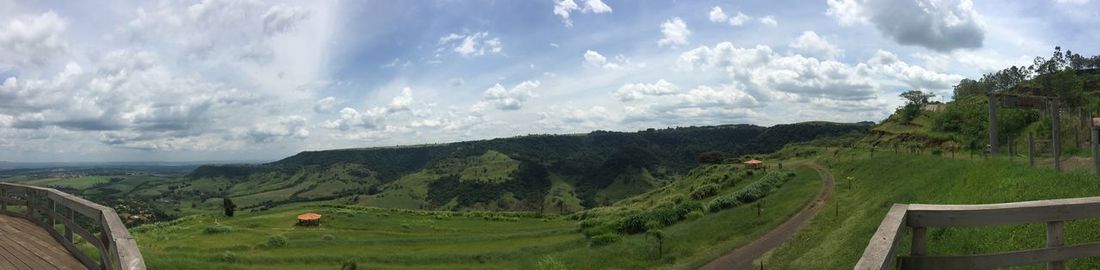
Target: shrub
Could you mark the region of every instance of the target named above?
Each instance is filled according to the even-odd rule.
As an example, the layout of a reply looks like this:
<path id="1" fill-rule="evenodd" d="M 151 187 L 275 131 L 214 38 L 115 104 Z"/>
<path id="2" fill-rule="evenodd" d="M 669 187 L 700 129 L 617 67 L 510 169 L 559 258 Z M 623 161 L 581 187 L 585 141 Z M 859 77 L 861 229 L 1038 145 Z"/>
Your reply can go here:
<path id="1" fill-rule="evenodd" d="M 690 220 L 694 220 L 702 217 L 705 215 L 702 210 L 698 210 L 690 212 L 686 215 L 686 219 Z"/>
<path id="2" fill-rule="evenodd" d="M 686 202 L 688 203 L 681 204 L 676 206 L 677 215 L 681 217 L 681 219 L 686 218 L 690 212 L 699 211 L 703 211 L 705 207 L 704 207 L 703 203 L 699 202 Z"/>
<path id="3" fill-rule="evenodd" d="M 672 225 L 679 221 L 684 216 L 679 214 L 677 210 L 671 206 L 663 206 L 650 210 L 648 214 L 648 219 L 657 223 L 663 226 Z"/>
<path id="4" fill-rule="evenodd" d="M 707 198 L 718 194 L 719 188 L 716 184 L 706 184 L 697 188 L 690 194 L 692 198 L 697 200 Z"/>
<path id="5" fill-rule="evenodd" d="M 324 234 L 322 238 L 323 240 L 330 241 L 335 240 L 335 236 L 330 234 Z"/>
<path id="6" fill-rule="evenodd" d="M 735 207 L 740 205 L 741 203 L 740 201 L 736 200 L 736 198 L 732 196 L 721 196 L 723 197 L 718 197 L 712 200 L 707 207 L 711 212 L 716 212 L 727 209 Z"/>
<path id="7" fill-rule="evenodd" d="M 357 270 L 358 266 L 356 262 L 352 261 L 347 261 L 343 263 L 341 267 L 341 270 Z"/>
<path id="8" fill-rule="evenodd" d="M 220 225 L 214 225 L 212 226 L 206 227 L 203 232 L 205 234 L 216 234 L 229 233 L 233 231 L 232 227 Z"/>
<path id="9" fill-rule="evenodd" d="M 605 246 L 609 244 L 614 243 L 620 240 L 622 238 L 616 234 L 603 234 L 592 237 L 590 244 L 591 246 L 596 247 Z"/>
<path id="10" fill-rule="evenodd" d="M 647 230 L 646 225 L 647 219 L 641 215 L 636 214 L 620 219 L 616 227 L 618 232 L 624 234 L 635 234 L 644 232 Z"/>
<path id="11" fill-rule="evenodd" d="M 566 266 L 561 262 L 551 256 L 547 255 L 542 258 L 536 265 L 535 270 L 567 270 Z"/>
<path id="12" fill-rule="evenodd" d="M 931 149 L 931 153 L 934 155 L 939 156 L 943 154 L 943 149 L 936 147 L 938 148 L 933 148 Z"/>
<path id="13" fill-rule="evenodd" d="M 274 234 L 276 235 L 271 235 L 268 237 L 266 245 L 269 247 L 275 248 L 280 247 L 284 247 L 288 245 L 289 243 L 289 239 L 285 236 L 281 234 Z"/>
<path id="14" fill-rule="evenodd" d="M 235 262 L 237 261 L 237 257 L 235 253 L 231 251 L 226 251 L 221 254 L 219 259 L 224 262 L 231 263 Z"/>

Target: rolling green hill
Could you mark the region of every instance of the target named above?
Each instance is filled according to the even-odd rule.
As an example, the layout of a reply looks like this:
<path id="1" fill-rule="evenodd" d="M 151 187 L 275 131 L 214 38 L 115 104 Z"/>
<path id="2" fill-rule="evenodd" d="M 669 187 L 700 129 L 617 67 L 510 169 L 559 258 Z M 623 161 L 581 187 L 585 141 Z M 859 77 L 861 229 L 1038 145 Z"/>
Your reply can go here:
<path id="1" fill-rule="evenodd" d="M 364 206 L 433 210 L 458 210 L 541 211 L 562 201 L 559 212 L 567 208 L 571 211 L 605 205 L 652 190 L 676 179 L 698 165 L 697 157 L 703 152 L 716 151 L 731 157 L 776 151 L 788 143 L 812 140 L 818 137 L 863 132 L 870 126 L 866 123 L 843 124 L 821 121 L 768 127 L 740 125 L 654 129 L 637 132 L 614 132 L 600 131 L 579 135 L 539 135 L 445 144 L 304 152 L 275 162 L 258 165 L 216 165 L 199 167 L 179 182 L 163 184 L 174 186 L 165 196 L 187 208 L 189 203 L 200 209 L 217 210 L 223 197 L 229 197 L 244 210 L 261 210 L 288 203 L 310 201 L 336 201 Z"/>
<path id="2" fill-rule="evenodd" d="M 807 167 L 792 166 L 785 172 L 750 174 L 739 165 L 711 164 L 692 169 L 690 173 L 664 186 L 613 204 L 566 215 L 529 212 L 443 211 L 414 210 L 313 202 L 285 204 L 264 211 L 239 213 L 235 218 L 214 214 L 197 214 L 171 221 L 148 224 L 131 229 L 151 269 L 337 269 L 346 262 L 356 262 L 359 269 L 545 269 L 553 264 L 572 269 L 694 268 L 774 227 L 804 206 L 819 186 L 817 173 Z M 629 219 L 661 220 L 665 209 L 694 207 L 707 204 L 717 198 L 736 194 L 757 183 L 762 183 L 783 175 L 784 183 L 766 193 L 767 207 L 759 217 L 754 202 L 712 212 L 698 209 L 670 223 L 650 222 L 646 231 L 662 231 L 661 253 L 656 252 L 657 243 L 649 234 L 633 232 L 621 234 L 600 230 L 614 230 Z M 323 215 L 321 227 L 294 227 L 296 214 L 313 211 Z M 551 194 L 567 197 L 570 191 L 552 175 Z M 692 190 L 717 183 L 721 187 L 705 195 L 692 196 Z M 577 209 L 579 201 L 563 200 L 563 207 Z M 414 173 L 398 182 L 416 182 Z"/>

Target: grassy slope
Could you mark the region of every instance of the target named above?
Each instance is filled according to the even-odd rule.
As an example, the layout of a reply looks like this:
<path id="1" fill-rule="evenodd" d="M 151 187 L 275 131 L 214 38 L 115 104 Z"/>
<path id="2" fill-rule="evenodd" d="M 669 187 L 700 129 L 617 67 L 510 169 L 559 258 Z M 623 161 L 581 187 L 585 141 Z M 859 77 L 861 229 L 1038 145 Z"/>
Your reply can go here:
<path id="1" fill-rule="evenodd" d="M 170 224 L 148 225 L 134 229 L 134 234 L 151 269 L 335 269 L 345 260 L 355 260 L 372 269 L 482 269 L 487 268 L 532 269 L 538 261 L 548 257 L 563 262 L 571 269 L 693 268 L 721 255 L 779 224 L 811 198 L 818 184 L 818 177 L 811 169 L 799 168 L 797 177 L 766 199 L 767 207 L 763 217 L 756 217 L 755 205 L 747 205 L 682 222 L 662 229 L 666 236 L 665 257 L 655 258 L 655 241 L 642 235 L 624 236 L 621 241 L 602 247 L 590 247 L 574 221 L 555 218 L 502 218 L 464 217 L 454 213 L 368 208 L 345 209 L 314 204 L 295 204 L 257 213 L 242 213 L 234 218 L 200 215 L 184 218 Z M 293 226 L 295 214 L 307 211 L 318 212 L 325 216 L 325 225 L 318 228 L 301 228 Z M 290 240 L 290 245 L 282 248 L 268 248 L 263 245 L 270 234 L 285 234 Z M 233 232 L 226 234 L 204 234 L 202 230 L 216 223 L 234 228 Z M 235 259 L 231 262 L 224 257 L 228 251 Z M 706 179 L 715 175 L 705 174 L 696 177 Z M 332 235 L 333 240 L 325 240 L 325 235 Z M 728 173 L 721 169 L 712 173 Z"/>
<path id="2" fill-rule="evenodd" d="M 861 255 L 866 244 L 890 206 L 894 203 L 960 204 L 993 203 L 1100 195 L 1099 178 L 1086 172 L 1059 173 L 1045 168 L 1035 169 L 1027 167 L 1026 160 L 951 160 L 947 158 L 878 152 L 873 159 L 862 152 L 842 151 L 840 155 L 823 159 L 823 163 L 828 164 L 839 182 L 835 197 L 824 208 L 832 211 L 840 203 L 840 217 L 829 211 L 823 211 L 792 241 L 775 251 L 766 263 L 770 268 L 789 269 L 850 269 Z M 1045 239 L 1043 225 L 1028 225 L 973 228 L 929 229 L 928 252 L 933 255 L 951 255 L 976 254 L 1043 247 Z M 1100 222 L 1093 220 L 1067 221 L 1066 238 L 1069 244 L 1100 240 L 1100 232 L 1093 230 Z M 1100 266 L 1100 261 L 1091 259 L 1070 262 L 1069 268 L 1093 269 Z M 857 179 L 850 191 L 846 186 L 848 175 Z M 908 254 L 907 244 L 903 243 L 902 254 Z"/>

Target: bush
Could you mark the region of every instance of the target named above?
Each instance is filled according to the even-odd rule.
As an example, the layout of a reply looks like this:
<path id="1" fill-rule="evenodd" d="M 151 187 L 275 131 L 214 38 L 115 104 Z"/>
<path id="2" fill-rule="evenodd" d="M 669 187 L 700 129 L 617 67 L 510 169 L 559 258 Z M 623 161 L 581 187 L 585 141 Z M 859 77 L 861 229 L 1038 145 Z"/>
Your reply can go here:
<path id="1" fill-rule="evenodd" d="M 229 233 L 233 231 L 232 227 L 220 225 L 214 225 L 212 226 L 206 227 L 203 232 L 205 234 L 216 234 Z"/>
<path id="2" fill-rule="evenodd" d="M 711 212 L 715 212 L 754 202 L 770 194 L 783 185 L 788 179 L 792 178 L 791 174 L 782 174 L 777 172 L 773 172 L 766 175 L 758 181 L 753 183 L 748 186 L 729 195 L 716 198 L 707 206 Z"/>
<path id="3" fill-rule="evenodd" d="M 561 262 L 551 256 L 547 255 L 542 258 L 536 265 L 535 270 L 567 270 L 566 266 Z"/>
<path id="4" fill-rule="evenodd" d="M 695 189 L 690 195 L 692 198 L 697 200 L 707 198 L 718 194 L 719 188 L 716 184 L 705 184 Z"/>
<path id="5" fill-rule="evenodd" d="M 647 220 L 644 216 L 636 214 L 620 219 L 616 227 L 618 232 L 624 234 L 635 234 L 645 232 L 647 229 L 646 224 Z"/>
<path id="6" fill-rule="evenodd" d="M 323 240 L 330 241 L 335 240 L 335 236 L 330 234 L 324 234 L 322 238 Z"/>
<path id="7" fill-rule="evenodd" d="M 705 215 L 703 211 L 699 210 L 698 210 L 690 212 L 686 215 L 686 219 L 690 220 L 694 220 L 702 217 Z"/>
<path id="8" fill-rule="evenodd" d="M 740 201 L 736 200 L 736 198 L 732 196 L 721 196 L 723 197 L 718 197 L 714 199 L 708 204 L 707 208 L 712 212 L 716 212 L 727 209 L 735 207 L 740 205 L 741 203 Z"/>
<path id="9" fill-rule="evenodd" d="M 609 244 L 614 243 L 620 240 L 622 238 L 616 234 L 603 234 L 592 237 L 590 244 L 591 246 L 596 247 L 605 246 Z"/>
<path id="10" fill-rule="evenodd" d="M 281 234 L 277 234 L 273 235 L 270 235 L 267 240 L 267 244 L 266 242 L 267 247 L 277 248 L 278 247 L 284 247 L 288 245 L 289 243 L 289 239 L 285 236 Z"/>
<path id="11" fill-rule="evenodd" d="M 934 155 L 939 156 L 943 154 L 943 150 L 942 149 L 937 147 L 938 148 L 933 148 L 931 149 L 931 153 Z"/>
<path id="12" fill-rule="evenodd" d="M 235 253 L 231 251 L 226 251 L 221 254 L 219 259 L 224 262 L 231 263 L 235 262 L 237 261 L 237 257 Z"/>
<path id="13" fill-rule="evenodd" d="M 347 261 L 343 263 L 341 267 L 341 270 L 357 270 L 358 266 L 358 265 L 356 262 L 352 261 Z"/>

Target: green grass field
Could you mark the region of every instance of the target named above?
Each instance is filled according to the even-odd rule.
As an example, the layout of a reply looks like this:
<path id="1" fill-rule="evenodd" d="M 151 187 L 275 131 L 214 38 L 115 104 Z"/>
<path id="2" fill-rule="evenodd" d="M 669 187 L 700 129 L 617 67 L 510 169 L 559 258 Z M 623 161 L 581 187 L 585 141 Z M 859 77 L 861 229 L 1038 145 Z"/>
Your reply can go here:
<path id="1" fill-rule="evenodd" d="M 839 204 L 839 217 L 831 211 L 823 211 L 793 240 L 775 251 L 764 263 L 773 269 L 850 269 L 862 254 L 867 243 L 891 205 L 895 203 L 960 204 L 996 203 L 1074 197 L 1100 196 L 1100 178 L 1088 172 L 1080 171 L 1062 173 L 1046 168 L 1029 168 L 1025 160 L 994 159 L 990 160 L 953 160 L 939 156 L 878 153 L 871 159 L 864 149 L 859 152 L 843 151 L 836 155 L 825 155 L 820 162 L 829 166 L 838 182 L 834 197 L 823 208 L 832 211 Z M 1035 225 L 968 228 L 929 228 L 928 251 L 930 255 L 964 255 L 1028 249 L 1043 247 L 1045 242 L 1044 225 Z M 1066 232 L 1067 245 L 1100 240 L 1100 232 L 1093 229 L 1100 225 L 1097 220 L 1067 221 Z M 1082 259 L 1068 262 L 1069 269 L 1100 269 L 1100 259 Z M 849 190 L 845 178 L 850 176 L 856 179 Z M 903 242 L 901 254 L 908 254 L 908 245 Z M 1024 269 L 1042 269 L 1041 265 Z"/>
<path id="2" fill-rule="evenodd" d="M 96 184 L 103 183 L 108 183 L 110 177 L 104 176 L 82 176 L 84 177 L 70 178 L 46 178 L 38 179 L 22 182 L 22 183 L 31 185 L 42 186 L 48 186 L 69 188 L 76 189 L 86 189 L 91 187 Z"/>
<path id="3" fill-rule="evenodd" d="M 166 223 L 149 224 L 132 229 L 150 269 L 336 269 L 345 261 L 354 261 L 369 269 L 534 269 L 539 261 L 558 261 L 571 269 L 633 269 L 646 268 L 693 269 L 760 235 L 783 221 L 799 209 L 812 197 L 818 185 L 818 174 L 807 168 L 797 168 L 797 176 L 766 199 L 766 211 L 758 218 L 754 203 L 688 220 L 663 228 L 665 236 L 664 256 L 657 257 L 656 242 L 643 234 L 623 236 L 620 241 L 599 247 L 590 247 L 590 241 L 578 230 L 577 221 L 554 215 L 538 217 L 533 213 L 516 214 L 510 213 L 424 211 L 310 203 L 292 204 L 254 213 L 239 212 L 238 216 L 230 218 L 208 214 L 194 215 Z M 324 216 L 323 226 L 312 228 L 294 226 L 296 214 L 316 211 Z M 289 240 L 287 246 L 275 247 L 267 244 L 271 235 L 283 235 Z M 229 232 L 207 233 L 210 227 L 229 228 Z M 647 204 L 643 200 L 636 202 L 638 207 Z M 749 183 L 763 174 L 742 182 Z M 728 173 L 716 169 L 713 173 Z"/>

